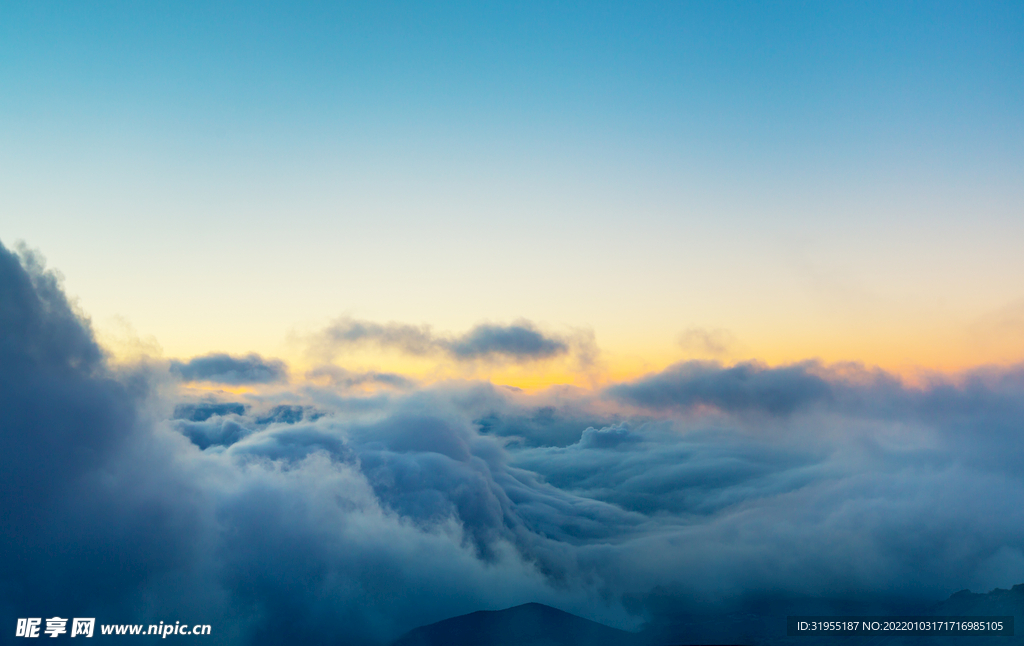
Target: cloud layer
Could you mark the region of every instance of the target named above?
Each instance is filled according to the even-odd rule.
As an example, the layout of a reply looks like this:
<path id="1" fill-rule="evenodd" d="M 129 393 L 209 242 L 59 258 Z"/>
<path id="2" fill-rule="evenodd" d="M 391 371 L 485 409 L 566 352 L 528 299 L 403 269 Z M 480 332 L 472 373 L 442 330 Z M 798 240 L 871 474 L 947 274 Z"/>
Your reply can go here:
<path id="1" fill-rule="evenodd" d="M 981 370 L 913 389 L 886 373 L 850 366 L 689 363 L 597 393 L 552 393 L 528 396 L 480 382 L 354 394 L 343 381 L 307 383 L 286 394 L 230 401 L 179 401 L 164 394 L 168 371 L 155 364 L 117 372 L 107 365 L 87 323 L 70 308 L 57 280 L 30 254 L 20 259 L 0 246 L 0 503 L 7 530 L 0 547 L 0 608 L 6 621 L 25 616 L 95 616 L 104 623 L 179 620 L 213 625 L 217 643 L 319 643 L 384 644 L 412 627 L 461 613 L 537 601 L 626 628 L 682 610 L 743 609 L 765 600 L 840 599 L 884 606 L 938 600 L 963 587 L 982 589 L 1024 581 L 1024 368 Z M 439 345 L 432 334 L 405 335 L 397 343 L 428 341 L 453 356 L 523 347 L 526 357 L 555 347 L 489 332 L 472 332 Z M 387 337 L 386 326 L 365 338 Z"/>
<path id="2" fill-rule="evenodd" d="M 282 361 L 263 358 L 257 354 L 252 353 L 242 357 L 235 357 L 222 353 L 212 353 L 200 357 L 196 357 L 186 362 L 172 361 L 169 367 L 172 373 L 178 375 L 185 381 L 203 381 L 227 384 L 263 384 L 287 380 L 287 369 Z"/>
<path id="3" fill-rule="evenodd" d="M 826 379 L 810 372 L 805 364 L 773 369 L 754 363 L 743 363 L 727 368 L 711 362 L 688 362 L 673 366 L 661 373 L 643 378 L 635 382 L 614 386 L 607 391 L 614 397 L 636 405 L 657 409 L 685 409 L 700 405 L 711 406 L 727 412 L 743 412 L 756 410 L 775 415 L 791 413 L 800 408 L 829 400 L 833 396 L 832 387 Z"/>
<path id="4" fill-rule="evenodd" d="M 552 358 L 570 353 L 571 345 L 569 340 L 545 334 L 528 321 L 518 321 L 509 325 L 480 324 L 461 335 L 438 335 L 428 326 L 417 326 L 395 323 L 382 324 L 342 317 L 320 334 L 316 346 L 321 353 L 333 354 L 346 348 L 367 344 L 371 344 L 417 356 L 442 354 L 456 361 L 491 360 L 498 359 L 521 362 Z"/>

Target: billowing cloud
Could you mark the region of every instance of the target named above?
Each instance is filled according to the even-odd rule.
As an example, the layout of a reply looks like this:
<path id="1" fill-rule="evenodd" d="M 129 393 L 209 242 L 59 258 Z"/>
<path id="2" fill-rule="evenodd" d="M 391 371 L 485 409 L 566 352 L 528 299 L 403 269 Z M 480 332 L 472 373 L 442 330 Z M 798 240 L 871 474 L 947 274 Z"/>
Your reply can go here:
<path id="1" fill-rule="evenodd" d="M 524 597 L 554 599 L 541 576 L 511 550 L 493 545 L 491 562 L 479 560 L 465 529 L 452 517 L 414 523 L 383 503 L 349 450 L 344 427 L 291 408 L 201 407 L 179 409 L 186 419 L 157 421 L 167 407 L 146 384 L 161 377 L 142 368 L 120 375 L 107 366 L 88 325 L 67 303 L 57 279 L 30 255 L 23 262 L 0 246 L 0 512 L 5 520 L 5 540 L 0 543 L 0 612 L 6 622 L 25 616 L 96 616 L 98 621 L 151 623 L 180 620 L 213 625 L 217 643 L 383 643 L 416 624 L 474 609 L 482 601 L 493 606 L 508 605 Z M 435 437 L 405 429 L 412 450 L 426 449 L 448 426 L 436 426 Z M 380 426 L 402 437 L 402 422 Z"/>
<path id="2" fill-rule="evenodd" d="M 223 353 L 213 353 L 199 357 L 193 358 L 186 362 L 174 360 L 170 366 L 171 372 L 179 376 L 186 381 L 203 381 L 227 384 L 260 384 L 277 382 L 287 380 L 287 368 L 281 360 L 265 359 L 254 352 L 240 358 Z"/>
<path id="3" fill-rule="evenodd" d="M 0 245 L 0 443 L 0 492 L 5 518 L 9 519 L 8 540 L 2 542 L 5 563 L 15 563 L 19 532 L 26 532 L 36 514 L 90 469 L 89 458 L 104 454 L 125 439 L 136 421 L 135 403 L 129 390 L 105 373 L 103 353 L 93 338 L 90 325 L 75 314 L 64 295 L 57 275 L 43 271 L 40 257 L 24 250 L 22 260 Z"/>
<path id="4" fill-rule="evenodd" d="M 0 610 L 4 617 L 95 616 L 99 623 L 179 621 L 211 624 L 220 644 L 319 643 L 384 644 L 412 627 L 466 612 L 538 601 L 625 628 L 693 609 L 749 609 L 767 600 L 796 609 L 803 599 L 842 600 L 882 610 L 943 599 L 958 588 L 986 589 L 1024 581 L 1024 367 L 981 370 L 911 388 L 891 375 L 854 366 L 685 364 L 596 394 L 574 391 L 530 396 L 479 382 L 413 388 L 370 399 L 339 388 L 332 399 L 300 400 L 304 391 L 232 401 L 169 402 L 146 366 L 119 373 L 107 366 L 87 323 L 70 308 L 57 279 L 30 256 L 20 259 L 0 247 L 0 507 L 7 540 L 0 541 Z M 630 404 L 613 415 L 603 397 Z"/>
<path id="5" fill-rule="evenodd" d="M 552 358 L 570 353 L 570 340 L 543 333 L 528 321 L 521 320 L 509 325 L 480 324 L 460 336 L 435 334 L 429 326 L 416 326 L 394 323 L 382 324 L 346 318 L 338 320 L 320 334 L 315 344 L 318 351 L 329 355 L 349 347 L 370 344 L 418 356 L 441 354 L 457 361 L 467 361 L 483 359 L 499 359 L 521 362 Z"/>

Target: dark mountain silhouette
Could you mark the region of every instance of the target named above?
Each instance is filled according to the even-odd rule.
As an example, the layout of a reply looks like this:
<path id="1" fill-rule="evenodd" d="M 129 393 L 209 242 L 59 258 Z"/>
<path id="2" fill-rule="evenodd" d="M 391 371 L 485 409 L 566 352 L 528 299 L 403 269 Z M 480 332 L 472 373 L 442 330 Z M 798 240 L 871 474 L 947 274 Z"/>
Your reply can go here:
<path id="1" fill-rule="evenodd" d="M 744 644 L 750 646 L 820 646 L 840 641 L 875 646 L 907 646 L 926 643 L 931 646 L 1006 645 L 1024 645 L 1024 583 L 1009 589 L 995 589 L 987 593 L 973 593 L 965 589 L 932 606 L 919 608 L 895 607 L 884 613 L 876 604 L 830 602 L 822 600 L 783 603 L 772 607 L 763 607 L 753 612 L 718 615 L 672 617 L 669 621 L 655 622 L 640 633 L 633 633 L 609 627 L 542 604 L 530 603 L 499 611 L 481 611 L 448 619 L 412 630 L 396 641 L 392 646 L 674 646 L 684 644 Z M 950 636 L 786 637 L 786 615 L 882 615 L 898 614 L 926 616 L 1014 616 L 1015 637 Z"/>
<path id="2" fill-rule="evenodd" d="M 639 635 L 600 624 L 539 603 L 529 603 L 500 611 L 480 611 L 448 619 L 412 630 L 394 642 L 393 646 L 647 646 L 647 642 Z"/>
<path id="3" fill-rule="evenodd" d="M 934 615 L 976 615 L 1015 616 L 1015 633 L 1024 634 L 1024 590 L 1024 584 L 1018 584 L 1008 590 L 997 588 L 987 593 L 973 593 L 968 590 L 963 590 L 954 594 L 948 599 L 930 608 L 923 614 Z"/>

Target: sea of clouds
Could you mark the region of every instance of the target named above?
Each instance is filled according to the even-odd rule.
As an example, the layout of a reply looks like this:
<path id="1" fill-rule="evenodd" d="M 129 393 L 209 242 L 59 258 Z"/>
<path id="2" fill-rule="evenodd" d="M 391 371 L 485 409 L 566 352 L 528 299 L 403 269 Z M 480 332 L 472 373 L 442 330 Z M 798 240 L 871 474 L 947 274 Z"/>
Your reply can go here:
<path id="1" fill-rule="evenodd" d="M 683 363 L 633 381 L 593 390 L 562 388 L 531 394 L 475 380 L 420 385 L 400 374 L 353 372 L 326 362 L 305 379 L 291 378 L 282 361 L 215 354 L 186 361 L 142 360 L 130 366 L 112 364 L 84 319 L 36 255 L 0 248 L 0 552 L 0 607 L 12 630 L 16 617 L 97 617 L 97 623 L 211 623 L 211 643 L 387 643 L 413 627 L 463 613 L 537 601 L 620 627 L 637 628 L 667 613 L 739 611 L 776 600 L 831 599 L 889 607 L 939 601 L 962 587 L 982 591 L 1024 582 L 1024 367 L 979 369 L 952 377 L 935 375 L 912 387 L 886 372 L 856 366 Z M 319 340 L 327 358 L 340 342 L 390 344 L 457 360 L 494 356 L 533 361 L 592 349 L 586 342 L 547 335 L 528 322 L 480 326 L 457 338 L 423 329 L 342 319 Z M 180 385 L 188 381 L 279 386 L 248 397 L 200 397 Z"/>

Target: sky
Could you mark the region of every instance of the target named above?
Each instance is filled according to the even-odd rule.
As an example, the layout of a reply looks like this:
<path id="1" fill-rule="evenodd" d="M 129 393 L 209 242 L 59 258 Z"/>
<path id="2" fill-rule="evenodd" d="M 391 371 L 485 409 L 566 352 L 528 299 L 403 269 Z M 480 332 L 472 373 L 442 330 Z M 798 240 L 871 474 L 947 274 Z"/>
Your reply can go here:
<path id="1" fill-rule="evenodd" d="M 126 329 L 157 343 L 167 357 L 259 352 L 310 365 L 296 341 L 342 317 L 420 325 L 457 335 L 480 323 L 507 324 L 525 318 L 553 332 L 590 331 L 602 353 L 602 379 L 634 377 L 684 359 L 763 360 L 773 365 L 809 359 L 862 362 L 909 374 L 919 369 L 947 371 L 1024 359 L 1022 225 L 1024 66 L 1021 13 L 1013 3 L 773 3 L 672 3 L 564 5 L 406 5 L 107 3 L 76 7 L 45 3 L 8 3 L 0 20 L 1 239 L 25 242 L 45 255 L 101 332 L 115 338 Z M 549 366 L 526 375 L 496 374 L 511 384 L 584 383 L 570 371 Z M 360 357 L 365 367 L 425 371 L 397 356 Z M 730 340 L 709 350 L 693 340 L 703 334 Z"/>
<path id="2" fill-rule="evenodd" d="M 1024 191 L 1024 12 L 1014 3 L 661 3 L 625 4 L 56 3 L 8 2 L 0 7 L 0 505 L 8 527 L 0 546 L 0 622 L 65 613 L 111 623 L 202 620 L 222 644 L 331 643 L 384 646 L 413 627 L 468 612 L 538 602 L 634 631 L 682 612 L 741 612 L 772 603 L 852 603 L 876 612 L 936 603 L 962 588 L 983 591 L 1024 582 Z"/>

